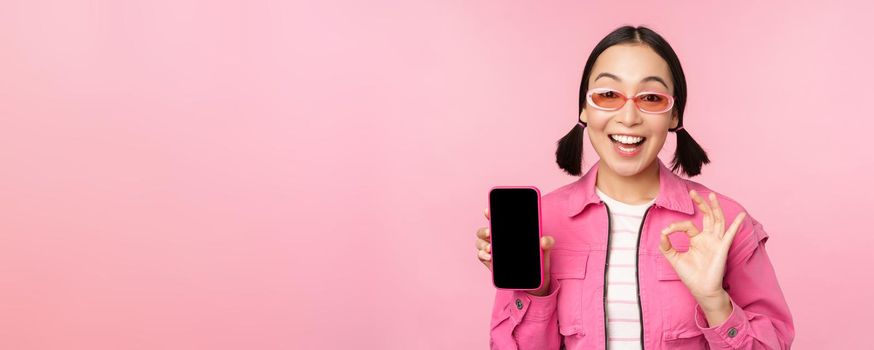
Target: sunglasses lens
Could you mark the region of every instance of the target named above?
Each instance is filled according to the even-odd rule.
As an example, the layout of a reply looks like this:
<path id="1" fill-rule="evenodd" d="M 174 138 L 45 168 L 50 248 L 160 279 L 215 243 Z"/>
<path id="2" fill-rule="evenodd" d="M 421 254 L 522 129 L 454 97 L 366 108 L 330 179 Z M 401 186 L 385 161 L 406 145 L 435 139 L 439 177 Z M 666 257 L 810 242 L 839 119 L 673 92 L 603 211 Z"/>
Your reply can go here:
<path id="1" fill-rule="evenodd" d="M 591 95 L 591 99 L 593 103 L 599 107 L 607 109 L 614 109 L 621 108 L 624 104 L 625 100 L 622 95 L 615 91 L 601 91 L 599 92 L 595 92 Z"/>
<path id="2" fill-rule="evenodd" d="M 643 94 L 638 96 L 637 103 L 639 107 L 645 111 L 650 112 L 662 112 L 666 110 L 670 103 L 670 101 L 667 97 L 657 94 L 653 94 Z"/>

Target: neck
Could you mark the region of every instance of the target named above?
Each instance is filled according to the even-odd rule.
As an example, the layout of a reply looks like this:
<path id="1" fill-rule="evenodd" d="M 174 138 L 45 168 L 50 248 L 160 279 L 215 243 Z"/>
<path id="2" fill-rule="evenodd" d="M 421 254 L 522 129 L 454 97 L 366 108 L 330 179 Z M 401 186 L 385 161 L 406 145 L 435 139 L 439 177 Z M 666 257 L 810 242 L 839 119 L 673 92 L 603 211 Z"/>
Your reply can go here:
<path id="1" fill-rule="evenodd" d="M 599 166 L 596 178 L 596 187 L 612 198 L 624 203 L 633 204 L 642 204 L 654 199 L 658 195 L 659 189 L 659 170 L 657 161 L 653 161 L 647 168 L 636 174 L 629 176 L 623 176 L 616 173 L 600 159 Z"/>

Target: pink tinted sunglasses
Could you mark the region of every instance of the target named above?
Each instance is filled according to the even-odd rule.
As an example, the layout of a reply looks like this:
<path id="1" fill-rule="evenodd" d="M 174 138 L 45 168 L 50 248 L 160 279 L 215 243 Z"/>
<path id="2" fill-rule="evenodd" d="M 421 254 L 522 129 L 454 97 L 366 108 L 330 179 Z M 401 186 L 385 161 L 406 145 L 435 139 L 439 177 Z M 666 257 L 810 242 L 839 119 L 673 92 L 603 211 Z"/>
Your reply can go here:
<path id="1" fill-rule="evenodd" d="M 588 90 L 586 96 L 587 102 L 593 107 L 601 110 L 610 111 L 615 111 L 623 107 L 628 100 L 632 99 L 639 110 L 646 113 L 663 113 L 668 111 L 673 107 L 674 101 L 674 97 L 663 93 L 648 91 L 641 92 L 630 98 L 621 92 L 617 90 L 609 88 L 595 88 Z"/>

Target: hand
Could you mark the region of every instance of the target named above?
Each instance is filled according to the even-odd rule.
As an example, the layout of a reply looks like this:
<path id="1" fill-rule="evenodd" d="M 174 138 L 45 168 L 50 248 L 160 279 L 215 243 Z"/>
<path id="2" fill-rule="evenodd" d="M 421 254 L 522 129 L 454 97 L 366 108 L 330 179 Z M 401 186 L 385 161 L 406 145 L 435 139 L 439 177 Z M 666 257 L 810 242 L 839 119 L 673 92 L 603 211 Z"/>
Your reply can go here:
<path id="1" fill-rule="evenodd" d="M 549 266 L 550 266 L 549 252 L 554 245 L 554 239 L 550 236 L 543 236 L 540 241 L 541 249 L 543 249 L 544 263 L 543 275 L 541 277 L 543 280 L 543 284 L 540 289 L 533 291 L 527 291 L 532 295 L 544 296 L 548 294 L 550 282 Z M 492 270 L 491 257 L 490 231 L 488 227 L 480 227 L 477 231 L 476 247 L 478 251 L 478 258 L 490 271 Z M 484 211 L 484 216 L 488 221 L 490 218 L 489 211 L 487 207 Z"/>
<path id="2" fill-rule="evenodd" d="M 704 214 L 703 222 L 704 230 L 700 232 L 691 221 L 676 222 L 671 224 L 661 232 L 660 250 L 676 271 L 680 278 L 689 289 L 692 295 L 698 300 L 703 300 L 723 298 L 726 294 L 722 286 L 728 252 L 734 237 L 746 213 L 743 212 L 736 216 L 728 230 L 724 231 L 725 218 L 714 193 L 710 193 L 709 197 L 711 204 L 703 201 L 695 190 L 691 190 L 689 194 Z M 682 253 L 675 250 L 668 239 L 669 234 L 678 231 L 685 232 L 690 238 L 690 246 L 688 251 Z"/>

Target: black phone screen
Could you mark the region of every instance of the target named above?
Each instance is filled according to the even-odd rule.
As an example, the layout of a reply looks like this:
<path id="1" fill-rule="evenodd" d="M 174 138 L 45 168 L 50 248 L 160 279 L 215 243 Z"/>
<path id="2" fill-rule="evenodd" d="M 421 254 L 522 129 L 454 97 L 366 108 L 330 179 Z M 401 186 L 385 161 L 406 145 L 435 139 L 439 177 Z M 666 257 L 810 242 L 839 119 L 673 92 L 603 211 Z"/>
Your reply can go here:
<path id="1" fill-rule="evenodd" d="M 536 289 L 541 285 L 540 220 L 539 192 L 533 188 L 494 188 L 490 191 L 489 200 L 493 282 L 496 288 L 513 289 Z"/>

